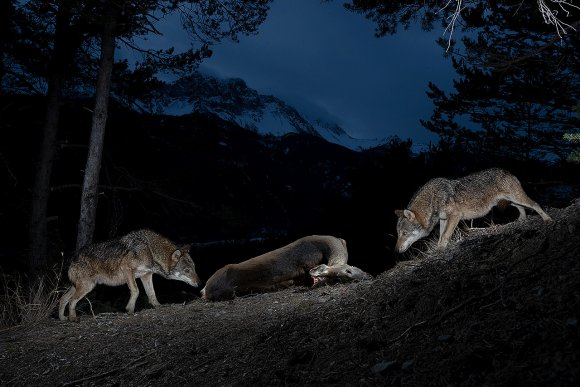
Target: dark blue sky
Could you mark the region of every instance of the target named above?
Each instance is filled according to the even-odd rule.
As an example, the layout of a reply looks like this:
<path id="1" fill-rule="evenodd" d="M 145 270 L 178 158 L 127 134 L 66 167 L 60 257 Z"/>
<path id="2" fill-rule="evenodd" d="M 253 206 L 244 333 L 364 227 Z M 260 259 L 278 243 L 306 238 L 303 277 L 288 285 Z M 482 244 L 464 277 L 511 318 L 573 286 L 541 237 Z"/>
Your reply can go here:
<path id="1" fill-rule="evenodd" d="M 214 55 L 203 62 L 200 70 L 224 78 L 241 78 L 252 88 L 263 94 L 275 95 L 310 116 L 330 117 L 351 135 L 360 138 L 384 138 L 395 134 L 404 139 L 411 138 L 417 143 L 426 143 L 438 139 L 420 125 L 419 119 L 429 119 L 433 107 L 425 92 L 431 80 L 444 89 L 450 89 L 454 75 L 450 61 L 443 58 L 443 49 L 434 42 L 444 32 L 440 29 L 425 33 L 418 28 L 377 39 L 374 34 L 375 24 L 361 15 L 349 12 L 343 8 L 341 1 L 321 2 L 314 0 L 277 0 L 272 3 L 267 19 L 255 36 L 240 36 L 240 43 L 226 42 L 212 47 Z M 177 23 L 169 23 L 162 30 L 165 36 L 154 38 L 159 47 L 175 46 L 178 51 L 190 46 Z"/>
<path id="2" fill-rule="evenodd" d="M 238 77 L 244 79 L 248 85 L 261 93 L 274 95 L 286 100 L 302 111 L 325 111 L 353 136 L 363 138 L 381 138 L 394 134 L 420 142 L 435 140 L 436 136 L 422 128 L 418 120 L 430 118 L 432 105 L 425 93 L 429 80 L 449 90 L 454 74 L 450 61 L 443 58 L 443 51 L 435 42 L 443 31 L 424 32 L 417 28 L 381 38 L 374 37 L 375 24 L 360 15 L 346 11 L 340 1 L 322 3 L 311 0 L 273 1 L 266 23 L 260 26 L 258 35 L 240 38 L 240 43 L 225 43 L 214 47 L 214 55 L 202 64 L 201 69 L 223 77 Z"/>

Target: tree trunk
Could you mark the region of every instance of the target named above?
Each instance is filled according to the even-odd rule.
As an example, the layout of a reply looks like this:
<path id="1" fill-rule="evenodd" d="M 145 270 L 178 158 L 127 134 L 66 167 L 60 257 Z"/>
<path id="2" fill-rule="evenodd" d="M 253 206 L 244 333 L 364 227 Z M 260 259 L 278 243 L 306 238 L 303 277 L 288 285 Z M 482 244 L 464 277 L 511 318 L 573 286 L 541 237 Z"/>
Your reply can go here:
<path id="1" fill-rule="evenodd" d="M 61 96 L 67 69 L 73 58 L 76 47 L 70 44 L 70 38 L 69 34 L 71 17 L 69 10 L 62 6 L 57 13 L 54 46 L 49 71 L 47 102 L 40 153 L 32 192 L 30 221 L 29 222 L 29 239 L 28 272 L 33 273 L 47 264 L 47 216 L 50 191 L 50 182 L 53 164 L 56 152 L 56 142 L 61 105 Z"/>
<path id="2" fill-rule="evenodd" d="M 3 81 L 5 73 L 5 66 L 4 62 L 5 58 L 5 53 L 11 37 L 11 31 L 12 27 L 10 24 L 13 12 L 13 1 L 4 0 L 0 2 L 0 93 L 2 93 L 3 87 Z"/>
<path id="3" fill-rule="evenodd" d="M 101 53 L 97 83 L 94 108 L 88 154 L 82 190 L 76 248 L 78 249 L 92 242 L 95 227 L 98 198 L 98 187 L 107 114 L 115 47 L 115 35 L 116 19 L 115 15 L 110 15 L 105 23 L 101 44 Z"/>
<path id="4" fill-rule="evenodd" d="M 31 274 L 47 264 L 47 215 L 50 190 L 50 181 L 52 169 L 56 151 L 56 141 L 61 105 L 61 93 L 63 81 L 61 75 L 55 75 L 50 81 L 48 93 L 45 121 L 43 129 L 43 137 L 41 145 L 40 156 L 36 170 L 36 174 L 34 182 L 31 202 L 32 206 L 31 211 L 29 229 L 29 242 L 30 248 L 28 258 L 28 269 Z"/>

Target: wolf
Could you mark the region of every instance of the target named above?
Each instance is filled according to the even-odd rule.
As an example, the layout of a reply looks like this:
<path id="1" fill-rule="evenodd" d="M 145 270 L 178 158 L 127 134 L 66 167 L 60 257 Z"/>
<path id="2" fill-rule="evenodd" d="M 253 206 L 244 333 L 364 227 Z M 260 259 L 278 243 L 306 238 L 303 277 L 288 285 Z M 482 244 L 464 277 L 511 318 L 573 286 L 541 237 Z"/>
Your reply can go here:
<path id="1" fill-rule="evenodd" d="M 519 210 L 519 221 L 526 218 L 525 208 L 533 209 L 547 222 L 552 221 L 551 217 L 535 202 L 527 196 L 517 178 L 506 170 L 498 168 L 493 168 L 477 172 L 456 180 L 452 180 L 444 178 L 435 178 L 429 181 L 414 194 L 406 209 L 394 211 L 398 217 L 397 228 L 398 237 L 395 248 L 396 252 L 403 253 L 416 241 L 428 235 L 439 222 L 440 232 L 438 244 L 438 249 L 445 249 L 454 231 L 460 220 L 480 218 L 487 214 L 493 206 L 504 203 L 509 203 Z"/>
<path id="2" fill-rule="evenodd" d="M 280 286 L 288 285 L 292 281 L 298 281 L 306 277 L 311 277 L 314 284 L 319 284 L 330 278 L 339 278 L 345 280 L 364 280 L 372 278 L 369 274 L 353 266 L 347 265 L 348 256 L 346 243 L 344 239 L 326 235 L 314 235 L 301 238 L 285 246 L 237 264 L 228 264 L 214 273 L 207 281 L 201 292 L 203 299 L 214 301 L 230 299 L 238 295 L 254 291 L 265 291 L 274 289 Z"/>
<path id="3" fill-rule="evenodd" d="M 160 305 L 155 294 L 152 279 L 154 273 L 169 279 L 180 280 L 194 287 L 199 287 L 200 281 L 195 269 L 195 265 L 189 254 L 189 244 L 178 247 L 168 239 L 150 230 L 143 229 L 131 232 L 120 238 L 86 246 L 77 252 L 68 270 L 68 277 L 72 285 L 62 297 L 59 306 L 59 319 L 65 320 L 65 309 L 68 303 L 69 309 L 68 320 L 73 321 L 79 321 L 75 310 L 77 302 L 94 288 L 98 284 L 103 284 L 111 286 L 118 286 L 126 283 L 129 287 L 131 294 L 129 301 L 126 307 L 126 311 L 133 314 L 139 291 L 135 278 L 140 278 L 149 300 L 150 304 L 156 307 Z"/>

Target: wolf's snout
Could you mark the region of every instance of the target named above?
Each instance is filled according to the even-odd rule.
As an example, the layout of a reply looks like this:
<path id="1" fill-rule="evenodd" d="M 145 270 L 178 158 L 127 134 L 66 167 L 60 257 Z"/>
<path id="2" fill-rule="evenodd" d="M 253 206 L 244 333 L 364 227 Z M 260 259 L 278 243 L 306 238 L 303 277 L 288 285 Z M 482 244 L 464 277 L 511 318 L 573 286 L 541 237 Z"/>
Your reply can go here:
<path id="1" fill-rule="evenodd" d="M 395 247 L 395 251 L 400 254 L 405 252 L 407 249 L 405 245 L 403 243 L 397 242 L 396 246 Z"/>
<path id="2" fill-rule="evenodd" d="M 201 280 L 200 282 L 199 278 L 188 278 L 188 281 L 186 282 L 190 283 L 188 284 L 196 288 L 198 288 L 201 284 Z"/>

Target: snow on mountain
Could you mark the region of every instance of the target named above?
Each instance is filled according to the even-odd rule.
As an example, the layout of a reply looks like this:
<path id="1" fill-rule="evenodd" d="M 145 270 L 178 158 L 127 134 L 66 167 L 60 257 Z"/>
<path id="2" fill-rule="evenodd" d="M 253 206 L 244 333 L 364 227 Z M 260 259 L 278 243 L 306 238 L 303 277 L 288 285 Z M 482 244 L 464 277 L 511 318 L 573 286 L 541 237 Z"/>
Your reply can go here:
<path id="1" fill-rule="evenodd" d="M 357 139 L 352 137 L 342 128 L 338 125 L 319 118 L 307 119 L 294 108 L 283 101 L 273 96 L 259 94 L 256 90 L 249 88 L 242 79 L 220 79 L 199 73 L 169 85 L 167 91 L 168 101 L 165 106 L 164 113 L 171 115 L 180 115 L 196 112 L 214 114 L 225 120 L 265 135 L 281 136 L 290 133 L 305 133 L 323 138 L 328 141 L 355 150 L 367 149 L 385 143 L 388 139 Z"/>

